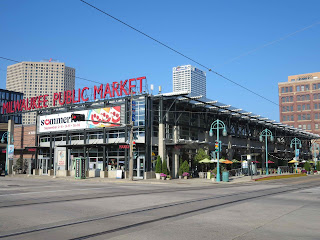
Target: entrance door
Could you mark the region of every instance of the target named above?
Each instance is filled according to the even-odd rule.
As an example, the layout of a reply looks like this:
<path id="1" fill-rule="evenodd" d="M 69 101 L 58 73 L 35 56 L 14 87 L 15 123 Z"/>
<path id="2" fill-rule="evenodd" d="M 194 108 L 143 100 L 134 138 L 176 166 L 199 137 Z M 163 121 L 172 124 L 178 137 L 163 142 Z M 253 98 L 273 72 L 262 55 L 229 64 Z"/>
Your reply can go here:
<path id="1" fill-rule="evenodd" d="M 134 167 L 133 172 L 134 170 L 134 177 L 138 179 L 143 179 L 144 177 L 144 172 L 145 168 L 144 170 L 145 161 L 144 157 L 139 157 L 135 159 L 134 160 Z"/>
<path id="2" fill-rule="evenodd" d="M 41 173 L 41 175 L 47 175 L 48 173 L 48 162 L 49 158 L 41 158 L 43 159 L 39 159 L 39 169 Z"/>

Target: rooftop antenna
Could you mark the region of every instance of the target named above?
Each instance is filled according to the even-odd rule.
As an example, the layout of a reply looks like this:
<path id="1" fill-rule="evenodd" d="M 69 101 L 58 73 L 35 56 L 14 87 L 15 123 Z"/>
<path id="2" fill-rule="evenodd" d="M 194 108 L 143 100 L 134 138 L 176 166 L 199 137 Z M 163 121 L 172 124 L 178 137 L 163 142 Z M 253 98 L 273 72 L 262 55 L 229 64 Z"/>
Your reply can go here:
<path id="1" fill-rule="evenodd" d="M 151 95 L 152 95 L 154 87 L 154 85 L 152 84 L 150 85 Z"/>
<path id="2" fill-rule="evenodd" d="M 159 94 L 161 94 L 161 89 L 162 89 L 160 85 L 159 87 Z"/>

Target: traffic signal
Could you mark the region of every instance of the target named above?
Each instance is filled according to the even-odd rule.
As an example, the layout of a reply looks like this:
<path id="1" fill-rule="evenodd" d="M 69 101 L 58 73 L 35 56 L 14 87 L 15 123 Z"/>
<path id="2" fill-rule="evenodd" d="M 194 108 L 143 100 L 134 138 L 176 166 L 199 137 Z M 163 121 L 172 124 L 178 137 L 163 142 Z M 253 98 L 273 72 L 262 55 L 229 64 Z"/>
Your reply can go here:
<path id="1" fill-rule="evenodd" d="M 133 151 L 136 151 L 136 142 L 134 141 L 132 142 L 133 146 Z"/>
<path id="2" fill-rule="evenodd" d="M 215 141 L 215 152 L 219 152 L 219 142 L 217 141 Z"/>
<path id="3" fill-rule="evenodd" d="M 71 121 L 75 122 L 80 121 L 85 121 L 85 115 L 83 114 L 77 114 L 73 113 L 72 115 L 71 113 Z"/>

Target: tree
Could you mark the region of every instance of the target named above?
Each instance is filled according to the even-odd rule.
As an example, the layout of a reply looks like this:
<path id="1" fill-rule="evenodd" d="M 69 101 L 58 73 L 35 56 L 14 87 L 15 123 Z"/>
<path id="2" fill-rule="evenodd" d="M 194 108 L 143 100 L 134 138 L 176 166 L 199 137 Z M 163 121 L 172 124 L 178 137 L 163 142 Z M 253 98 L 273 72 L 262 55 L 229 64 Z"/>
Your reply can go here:
<path id="1" fill-rule="evenodd" d="M 167 175 L 168 175 L 167 162 L 165 159 L 162 163 L 162 171 L 161 172 Z"/>
<path id="2" fill-rule="evenodd" d="M 184 161 L 181 167 L 182 173 L 181 175 L 185 172 L 189 173 L 189 165 L 187 161 Z"/>
<path id="3" fill-rule="evenodd" d="M 305 170 L 309 172 L 311 170 L 311 166 L 309 162 L 305 162 L 304 167 Z"/>
<path id="4" fill-rule="evenodd" d="M 206 154 L 206 153 L 204 149 L 200 148 L 195 156 L 194 160 L 195 162 L 196 163 L 200 163 L 198 162 L 206 158 L 209 159 L 211 158 Z"/>
<path id="5" fill-rule="evenodd" d="M 161 173 L 162 171 L 162 164 L 161 157 L 159 156 L 157 157 L 156 166 L 156 173 Z"/>

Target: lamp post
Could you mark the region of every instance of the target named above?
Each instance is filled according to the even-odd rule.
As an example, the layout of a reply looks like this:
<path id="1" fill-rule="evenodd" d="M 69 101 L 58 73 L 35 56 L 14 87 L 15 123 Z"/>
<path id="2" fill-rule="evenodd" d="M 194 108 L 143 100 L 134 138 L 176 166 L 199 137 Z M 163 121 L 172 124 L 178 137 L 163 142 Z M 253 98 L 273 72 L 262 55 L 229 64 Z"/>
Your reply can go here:
<path id="1" fill-rule="evenodd" d="M 216 130 L 217 132 L 217 141 L 219 145 L 217 153 L 217 176 L 216 181 L 219 182 L 220 182 L 220 176 L 219 159 L 220 148 L 219 137 L 219 130 L 223 129 L 222 134 L 223 136 L 227 136 L 227 133 L 225 125 L 221 120 L 215 120 L 211 125 L 209 133 L 210 136 L 213 136 L 213 130 Z"/>
<path id="2" fill-rule="evenodd" d="M 299 148 L 300 148 L 302 147 L 301 140 L 295 137 L 295 139 L 294 137 L 291 141 L 290 145 L 291 149 L 294 143 L 295 148 L 295 159 L 298 160 L 299 152 L 296 150 L 298 150 L 297 148 L 297 144 L 299 144 Z M 297 171 L 297 163 L 295 163 L 295 171 Z"/>
<path id="3" fill-rule="evenodd" d="M 312 153 L 313 151 L 315 164 L 315 168 L 318 172 L 319 169 L 316 168 L 317 166 L 317 151 L 319 151 L 319 144 L 315 142 L 313 143 L 312 144 L 310 149 Z"/>
<path id="4" fill-rule="evenodd" d="M 13 143 L 13 136 L 9 136 L 11 135 L 13 135 L 9 133 L 11 132 L 4 132 L 4 134 L 3 134 L 1 139 L 1 143 L 4 143 L 5 141 L 4 139 L 6 138 L 8 140 L 7 142 L 6 151 L 6 155 L 5 170 L 5 175 L 8 175 L 8 148 L 9 144 Z M 9 140 L 8 139 L 9 137 Z"/>
<path id="5" fill-rule="evenodd" d="M 263 137 L 265 137 L 265 142 L 266 146 L 265 150 L 266 154 L 265 153 L 266 157 L 266 175 L 269 175 L 268 168 L 268 156 L 267 145 L 268 137 L 270 137 L 270 140 L 272 143 L 274 139 L 272 133 L 269 129 L 264 129 L 260 134 L 259 139 L 261 143 L 263 141 Z"/>

